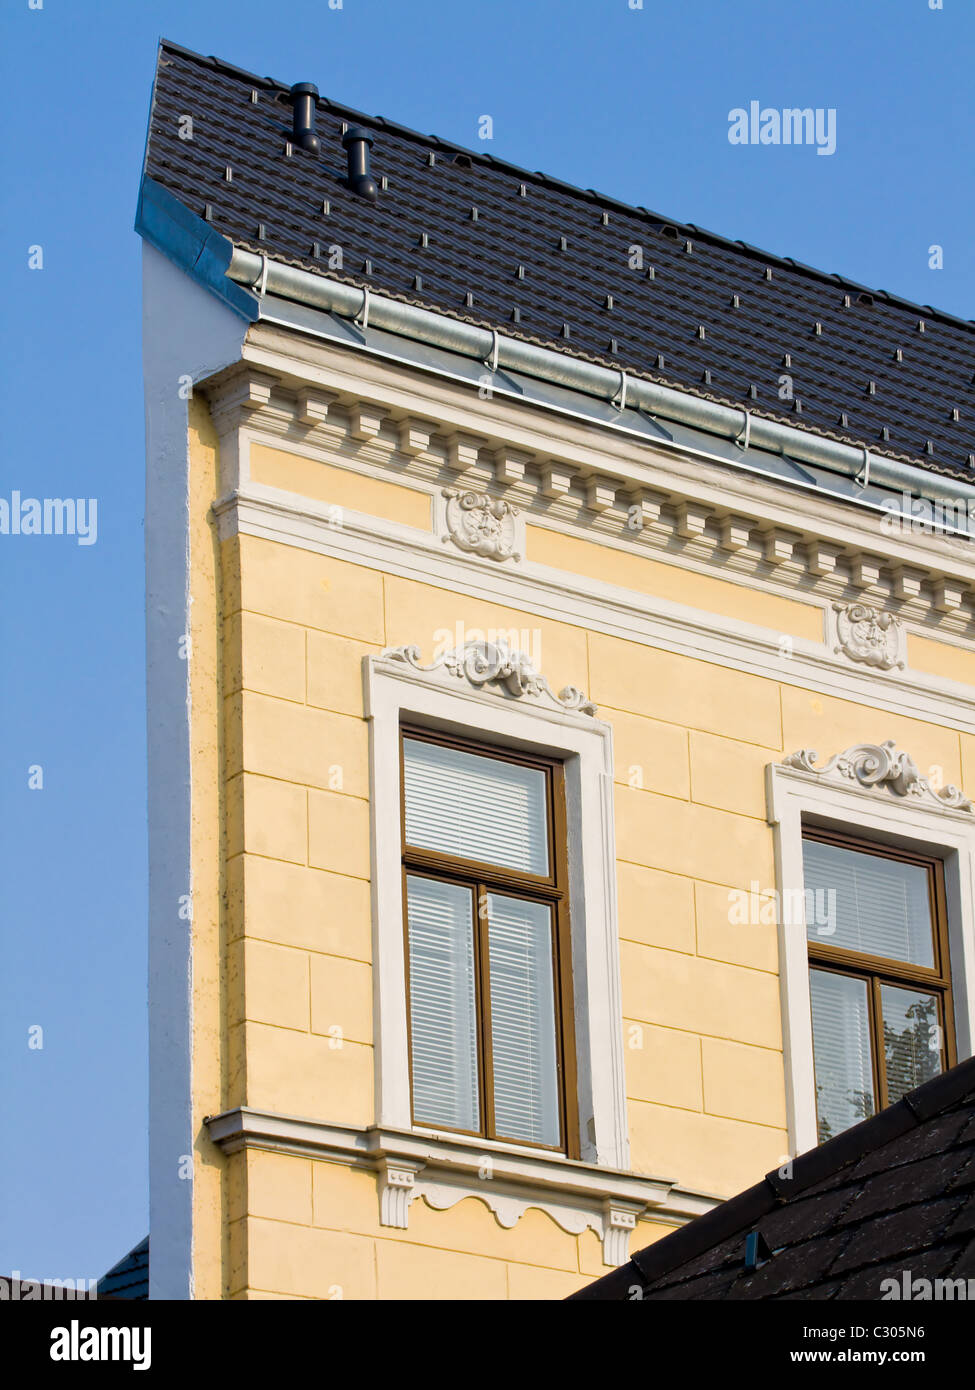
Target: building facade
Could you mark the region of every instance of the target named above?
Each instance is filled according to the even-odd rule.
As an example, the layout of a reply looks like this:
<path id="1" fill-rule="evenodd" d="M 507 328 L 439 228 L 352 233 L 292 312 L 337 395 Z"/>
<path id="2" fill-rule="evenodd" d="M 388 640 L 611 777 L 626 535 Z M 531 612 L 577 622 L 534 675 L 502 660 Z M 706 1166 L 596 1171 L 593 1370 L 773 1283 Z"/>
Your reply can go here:
<path id="1" fill-rule="evenodd" d="M 144 246 L 150 824 L 151 1296 L 181 1298 L 561 1298 L 816 1144 L 971 1053 L 975 995 L 973 813 L 963 791 L 975 787 L 975 577 L 970 534 L 972 327 L 465 152 L 164 44 L 160 53 L 137 224 Z M 678 301 L 659 318 L 641 299 L 671 285 Z"/>

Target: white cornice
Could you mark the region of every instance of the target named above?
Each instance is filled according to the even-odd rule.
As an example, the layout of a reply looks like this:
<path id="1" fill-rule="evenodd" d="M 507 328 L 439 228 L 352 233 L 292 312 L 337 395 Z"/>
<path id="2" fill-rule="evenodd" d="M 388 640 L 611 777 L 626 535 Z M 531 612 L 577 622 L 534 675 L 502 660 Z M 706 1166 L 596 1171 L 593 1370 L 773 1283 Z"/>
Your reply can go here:
<path id="1" fill-rule="evenodd" d="M 446 1209 L 469 1196 L 480 1198 L 492 1210 L 502 1226 L 512 1227 L 528 1208 L 539 1208 L 571 1234 L 594 1228 L 603 1243 L 604 1263 L 615 1265 L 625 1262 L 628 1237 L 640 1215 L 679 1225 L 711 1209 L 722 1199 L 684 1189 L 671 1181 L 595 1165 L 516 1146 L 449 1135 L 375 1127 L 354 1129 L 242 1107 L 206 1119 L 210 1138 L 228 1155 L 251 1147 L 316 1159 L 344 1162 L 377 1173 L 380 1223 L 406 1229 L 412 1200 L 422 1196 L 434 1209 Z"/>
<path id="2" fill-rule="evenodd" d="M 785 653 L 780 632 L 526 561 L 515 567 L 446 550 L 432 533 L 344 509 L 341 526 L 335 526 L 327 504 L 311 502 L 257 483 L 214 504 L 221 539 L 239 532 L 330 555 L 353 564 L 444 587 L 530 614 L 576 625 L 814 691 L 975 734 L 975 699 L 969 686 L 910 670 L 875 671 L 852 663 L 823 644 L 794 637 Z"/>
<path id="3" fill-rule="evenodd" d="M 884 586 L 893 589 L 897 573 L 905 566 L 975 585 L 975 549 L 965 540 L 919 532 L 890 536 L 880 515 L 811 490 L 803 492 L 768 474 L 743 472 L 731 466 L 741 455 L 729 444 L 727 466 L 691 448 L 655 447 L 651 436 L 638 440 L 618 437 L 595 421 L 582 424 L 553 415 L 542 408 L 498 398 L 482 400 L 468 387 L 348 353 L 330 345 L 296 339 L 294 335 L 265 327 L 251 330 L 243 355 L 254 370 L 276 372 L 285 393 L 296 392 L 309 380 L 336 392 L 341 403 L 367 399 L 382 410 L 391 429 L 416 416 L 444 439 L 457 431 L 477 449 L 480 474 L 498 487 L 506 487 L 506 454 L 515 449 L 529 473 L 526 496 L 537 499 L 540 475 L 557 463 L 575 483 L 565 503 L 594 533 L 618 533 L 631 505 L 639 505 L 643 490 L 658 491 L 669 503 L 696 502 L 708 509 L 710 546 L 715 546 L 723 521 L 763 532 L 744 547 L 732 547 L 723 558 L 726 569 L 747 571 L 760 557 L 770 564 L 765 533 L 775 526 L 792 533 L 804 552 L 815 541 L 840 548 L 826 562 L 839 560 L 839 577 L 857 587 L 855 567 L 847 562 L 862 554 L 885 573 Z M 272 429 L 286 429 L 291 403 L 283 394 L 266 418 Z M 436 454 L 426 455 L 427 469 Z M 389 462 L 390 448 L 380 456 Z"/>
<path id="4" fill-rule="evenodd" d="M 444 490 L 464 493 L 495 535 L 481 551 L 512 569 L 524 554 L 524 526 L 544 528 L 827 609 L 834 603 L 863 600 L 890 613 L 907 629 L 958 639 L 969 636 L 975 619 L 975 554 L 968 543 L 924 534 L 886 535 L 879 517 L 812 492 L 799 494 L 769 476 L 745 475 L 689 454 L 660 454 L 648 440 L 634 445 L 597 429 L 564 424 L 557 434 L 543 411 L 496 401 L 486 404 L 448 383 L 407 379 L 384 364 L 362 362 L 362 377 L 350 378 L 347 354 L 313 345 L 328 361 L 328 370 L 300 360 L 297 369 L 316 378 L 312 387 L 295 373 L 295 359 L 250 342 L 244 350 L 250 358 L 208 384 L 216 400 L 241 398 L 240 376 L 255 375 L 256 387 L 237 409 L 236 430 L 227 409 L 221 409 L 223 484 L 228 491 L 247 480 L 247 445 L 250 440 L 385 480 L 396 479 L 431 495 L 444 542 L 462 543 L 443 501 Z M 311 389 L 331 400 L 308 426 L 300 403 Z M 271 365 L 278 373 L 280 387 L 261 403 L 265 389 Z M 502 519 L 487 516 L 491 502 L 507 511 Z M 360 424 L 368 408 L 369 430 Z"/>

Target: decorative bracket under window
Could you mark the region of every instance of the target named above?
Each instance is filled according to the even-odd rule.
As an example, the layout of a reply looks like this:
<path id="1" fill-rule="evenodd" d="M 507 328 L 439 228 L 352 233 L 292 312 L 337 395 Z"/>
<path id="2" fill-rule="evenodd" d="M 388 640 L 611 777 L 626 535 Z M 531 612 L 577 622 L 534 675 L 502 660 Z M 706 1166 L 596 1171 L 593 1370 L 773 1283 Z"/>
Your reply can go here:
<path id="1" fill-rule="evenodd" d="M 534 1207 L 548 1214 L 566 1233 L 578 1235 L 591 1227 L 601 1239 L 604 1264 L 617 1267 L 629 1258 L 629 1239 L 641 1214 L 648 1209 L 648 1200 L 630 1200 L 592 1195 L 582 1202 L 555 1191 L 547 1193 L 495 1177 L 491 1156 L 483 1154 L 477 1179 L 463 1178 L 435 1164 L 411 1163 L 385 1158 L 378 1165 L 381 1225 L 408 1229 L 410 1204 L 420 1196 L 435 1210 L 445 1211 L 468 1197 L 477 1197 L 487 1205 L 503 1228 L 511 1229 L 528 1209 Z"/>
<path id="2" fill-rule="evenodd" d="M 628 1259 L 630 1238 L 641 1215 L 656 1216 L 668 1224 L 678 1224 L 711 1209 L 716 1200 L 684 1191 L 669 1181 L 568 1159 L 562 1155 L 443 1134 L 426 1134 L 376 1127 L 359 1130 L 241 1108 L 205 1120 L 211 1137 L 228 1155 L 250 1147 L 348 1163 L 377 1174 L 380 1225 L 408 1230 L 411 1204 L 420 1197 L 434 1210 L 447 1210 L 470 1196 L 485 1202 L 503 1228 L 513 1228 L 527 1210 L 537 1207 L 571 1235 L 593 1229 L 601 1240 L 604 1264 L 617 1267 Z"/>

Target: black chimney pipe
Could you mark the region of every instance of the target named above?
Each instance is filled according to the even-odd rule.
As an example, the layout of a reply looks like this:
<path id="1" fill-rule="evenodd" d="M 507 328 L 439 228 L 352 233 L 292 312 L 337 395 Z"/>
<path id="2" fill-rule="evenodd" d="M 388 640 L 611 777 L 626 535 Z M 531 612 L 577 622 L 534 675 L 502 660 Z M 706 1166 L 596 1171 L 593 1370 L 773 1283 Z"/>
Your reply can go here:
<path id="1" fill-rule="evenodd" d="M 378 188 L 370 170 L 370 148 L 374 141 L 373 135 L 364 127 L 354 126 L 348 129 L 342 137 L 342 142 L 348 154 L 348 182 L 353 192 L 371 201 L 378 200 Z"/>
<path id="2" fill-rule="evenodd" d="M 300 83 L 292 86 L 290 91 L 293 107 L 293 144 L 316 155 L 320 149 L 320 141 L 314 131 L 316 105 L 319 95 L 317 87 L 310 83 Z"/>

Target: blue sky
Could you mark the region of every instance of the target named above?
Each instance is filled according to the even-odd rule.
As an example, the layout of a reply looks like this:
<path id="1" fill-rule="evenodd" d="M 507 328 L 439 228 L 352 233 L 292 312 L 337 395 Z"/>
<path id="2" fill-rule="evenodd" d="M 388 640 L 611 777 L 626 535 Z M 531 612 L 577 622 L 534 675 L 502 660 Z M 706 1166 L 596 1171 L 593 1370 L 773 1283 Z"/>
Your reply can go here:
<path id="1" fill-rule="evenodd" d="M 770 0 L 643 0 L 490 0 L 347 0 L 336 10 L 325 0 L 42 0 L 5 1 L 0 27 L 0 85 L 8 108 L 1 128 L 0 251 L 5 272 L 6 323 L 0 401 L 5 429 L 0 495 L 98 498 L 97 543 L 81 547 L 72 536 L 0 536 L 0 902 L 0 1269 L 45 1277 L 97 1277 L 146 1232 L 146 888 L 143 515 L 144 432 L 140 351 L 140 243 L 132 230 L 157 39 L 161 36 L 287 83 L 309 80 L 338 101 L 729 236 L 968 318 L 975 318 L 975 115 L 970 72 L 975 16 L 970 0 L 817 0 L 813 5 Z M 835 108 L 837 152 L 819 157 L 814 147 L 731 146 L 728 113 L 755 100 L 768 107 Z M 479 145 L 478 121 L 492 116 L 494 140 Z M 930 245 L 943 246 L 944 269 L 929 269 Z M 28 269 L 30 246 L 43 247 L 43 269 Z M 41 767 L 43 787 L 29 787 L 32 767 Z"/>

